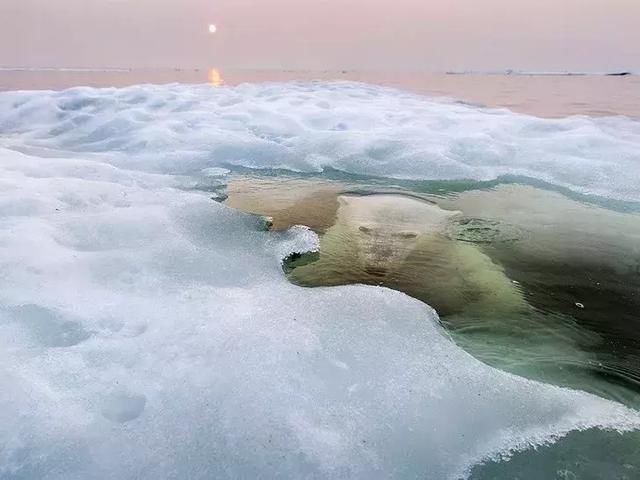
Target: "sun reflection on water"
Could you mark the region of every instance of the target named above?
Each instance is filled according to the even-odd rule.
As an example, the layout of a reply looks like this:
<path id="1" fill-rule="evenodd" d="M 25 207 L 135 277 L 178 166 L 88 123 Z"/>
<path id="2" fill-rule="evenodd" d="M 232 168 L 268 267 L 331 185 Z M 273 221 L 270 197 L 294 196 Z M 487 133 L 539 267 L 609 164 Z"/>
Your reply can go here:
<path id="1" fill-rule="evenodd" d="M 208 73 L 208 80 L 211 85 L 217 87 L 221 86 L 224 84 L 224 80 L 222 77 L 221 73 L 218 69 L 212 68 L 211 68 Z"/>

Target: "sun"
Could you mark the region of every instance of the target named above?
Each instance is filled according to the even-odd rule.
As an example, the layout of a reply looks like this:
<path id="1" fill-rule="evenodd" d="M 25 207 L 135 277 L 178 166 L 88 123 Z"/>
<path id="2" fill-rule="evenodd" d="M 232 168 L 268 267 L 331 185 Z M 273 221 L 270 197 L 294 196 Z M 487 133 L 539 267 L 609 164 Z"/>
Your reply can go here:
<path id="1" fill-rule="evenodd" d="M 209 24 L 208 29 L 209 33 L 211 34 L 215 34 L 217 31 L 217 26 L 214 24 Z"/>

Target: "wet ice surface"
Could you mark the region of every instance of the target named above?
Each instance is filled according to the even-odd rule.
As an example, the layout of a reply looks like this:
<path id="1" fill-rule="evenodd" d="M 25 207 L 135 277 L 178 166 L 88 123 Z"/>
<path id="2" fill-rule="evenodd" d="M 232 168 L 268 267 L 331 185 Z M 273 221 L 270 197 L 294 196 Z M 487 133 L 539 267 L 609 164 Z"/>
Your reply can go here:
<path id="1" fill-rule="evenodd" d="M 355 85 L 328 86 L 246 87 L 216 92 L 199 88 L 163 87 L 0 95 L 2 142 L 31 154 L 0 150 L 0 477 L 63 479 L 108 478 L 408 478 L 460 478 L 480 461 L 556 440 L 569 432 L 597 427 L 623 432 L 640 427 L 640 413 L 589 394 L 525 380 L 484 365 L 453 344 L 440 327 L 433 309 L 397 291 L 365 286 L 307 289 L 290 284 L 282 273 L 281 260 L 290 253 L 318 249 L 318 237 L 306 228 L 267 233 L 261 219 L 240 213 L 209 199 L 226 173 L 218 169 L 226 162 L 272 168 L 277 157 L 289 167 L 311 168 L 309 161 L 328 152 L 352 166 L 393 171 L 385 150 L 354 157 L 340 149 L 371 140 L 376 132 L 334 137 L 355 124 L 369 130 L 372 121 L 354 114 L 347 125 L 331 130 L 326 105 L 321 99 L 302 120 L 275 113 L 285 103 L 296 109 L 325 94 L 335 100 L 373 101 L 373 116 L 391 115 L 391 104 L 408 101 L 416 110 L 407 118 L 418 119 L 420 109 L 454 108 Z M 43 153 L 45 149 L 70 149 L 76 158 L 56 152 Z M 466 108 L 460 114 L 487 116 Z M 318 137 L 304 131 L 329 130 Z M 402 157 L 396 171 L 403 175 Z"/>
<path id="2" fill-rule="evenodd" d="M 60 92 L 8 92 L 0 94 L 0 133 L 18 137 L 16 144 L 67 149 L 84 152 L 118 152 L 124 156 L 117 162 L 126 168 L 193 173 L 201 169 L 231 165 L 259 168 L 281 168 L 313 173 L 329 167 L 351 173 L 413 179 L 463 179 L 490 180 L 505 175 L 527 176 L 581 192 L 624 200 L 640 201 L 640 122 L 623 117 L 545 119 L 431 99 L 391 89 L 350 82 L 249 84 L 215 89 L 208 86 L 138 86 L 121 89 L 76 88 Z"/>

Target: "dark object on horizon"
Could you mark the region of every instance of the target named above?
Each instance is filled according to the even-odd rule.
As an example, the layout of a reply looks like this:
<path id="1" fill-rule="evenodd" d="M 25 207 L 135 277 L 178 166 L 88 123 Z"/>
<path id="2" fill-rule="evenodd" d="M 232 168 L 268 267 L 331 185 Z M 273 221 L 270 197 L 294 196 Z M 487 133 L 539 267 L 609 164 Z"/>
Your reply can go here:
<path id="1" fill-rule="evenodd" d="M 605 74 L 608 76 L 628 76 L 633 74 L 630 72 L 617 72 L 615 73 L 611 73 Z"/>

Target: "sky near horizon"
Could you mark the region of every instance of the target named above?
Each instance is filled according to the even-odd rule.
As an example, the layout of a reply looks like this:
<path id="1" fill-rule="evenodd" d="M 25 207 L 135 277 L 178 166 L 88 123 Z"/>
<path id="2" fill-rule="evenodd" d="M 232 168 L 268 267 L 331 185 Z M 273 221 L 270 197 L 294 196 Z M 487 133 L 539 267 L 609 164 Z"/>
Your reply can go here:
<path id="1" fill-rule="evenodd" d="M 94 67 L 185 67 L 393 70 L 420 71 L 472 70 L 485 71 L 508 69 L 543 71 L 640 71 L 640 0 L 200 0 L 0 0 L 0 66 Z M 217 33 L 209 34 L 208 24 L 217 24 Z"/>

